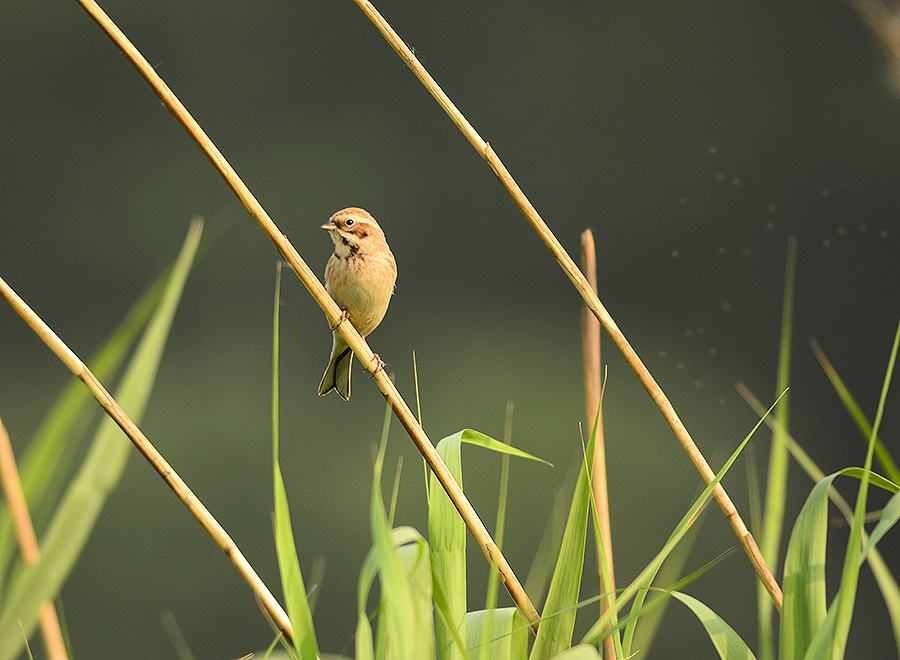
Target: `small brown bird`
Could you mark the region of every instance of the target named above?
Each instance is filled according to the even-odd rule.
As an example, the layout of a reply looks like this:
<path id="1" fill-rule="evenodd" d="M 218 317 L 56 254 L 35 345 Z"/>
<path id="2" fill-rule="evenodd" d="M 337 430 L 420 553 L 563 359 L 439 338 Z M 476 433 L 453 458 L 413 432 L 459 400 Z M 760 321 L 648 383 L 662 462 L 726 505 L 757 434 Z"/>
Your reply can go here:
<path id="1" fill-rule="evenodd" d="M 335 251 L 328 261 L 325 272 L 326 288 L 359 333 L 364 338 L 377 327 L 385 315 L 393 291 L 397 273 L 396 263 L 387 243 L 383 232 L 373 217 L 361 208 L 350 207 L 336 212 L 322 228 L 329 231 Z M 334 388 L 345 401 L 350 399 L 350 370 L 353 353 L 336 328 L 333 334 L 333 347 L 330 360 L 318 389 L 319 395 L 325 395 Z"/>

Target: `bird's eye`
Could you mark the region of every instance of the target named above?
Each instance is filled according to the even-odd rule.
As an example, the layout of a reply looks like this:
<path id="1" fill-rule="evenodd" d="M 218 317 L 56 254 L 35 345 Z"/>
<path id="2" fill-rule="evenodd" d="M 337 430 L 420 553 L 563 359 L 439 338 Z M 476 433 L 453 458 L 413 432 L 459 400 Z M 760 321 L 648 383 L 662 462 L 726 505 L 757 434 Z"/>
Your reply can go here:
<path id="1" fill-rule="evenodd" d="M 346 220 L 345 226 L 349 227 L 353 225 L 355 221 L 351 218 Z"/>

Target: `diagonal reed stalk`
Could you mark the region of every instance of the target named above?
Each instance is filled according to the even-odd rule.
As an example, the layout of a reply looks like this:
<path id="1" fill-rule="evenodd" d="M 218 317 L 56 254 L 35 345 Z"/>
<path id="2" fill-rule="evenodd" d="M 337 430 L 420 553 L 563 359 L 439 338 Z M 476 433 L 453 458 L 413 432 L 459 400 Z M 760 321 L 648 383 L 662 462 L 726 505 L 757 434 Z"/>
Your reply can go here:
<path id="1" fill-rule="evenodd" d="M 14 309 L 39 337 L 57 356 L 87 387 L 95 398 L 196 518 L 237 568 L 286 639 L 293 641 L 293 631 L 288 616 L 224 529 L 129 417 L 84 363 L 18 295 L 4 280 L 0 277 L 0 296 Z"/>
<path id="2" fill-rule="evenodd" d="M 374 354 L 351 323 L 341 323 L 341 311 L 317 277 L 273 221 L 198 123 L 144 57 L 94 0 L 77 0 L 81 5 L 134 66 L 220 174 L 236 196 L 290 265 L 316 302 L 323 310 L 328 320 L 343 336 L 364 367 L 369 371 L 395 413 L 464 520 L 467 527 L 490 563 L 495 565 L 511 597 L 523 616 L 536 632 L 539 616 L 515 574 L 413 414 L 384 370 L 379 368 Z"/>
<path id="3" fill-rule="evenodd" d="M 361 9 L 444 110 L 476 150 L 487 162 L 510 196 L 558 262 L 649 395 L 707 486 L 713 481 L 715 474 L 699 450 L 668 399 L 603 305 L 583 274 L 556 238 L 488 143 L 482 138 L 439 86 L 399 36 L 368 0 L 353 0 Z M 732 527 L 775 606 L 780 612 L 783 596 L 781 590 L 759 550 L 753 537 L 721 484 L 717 484 L 713 492 L 714 497 Z"/>

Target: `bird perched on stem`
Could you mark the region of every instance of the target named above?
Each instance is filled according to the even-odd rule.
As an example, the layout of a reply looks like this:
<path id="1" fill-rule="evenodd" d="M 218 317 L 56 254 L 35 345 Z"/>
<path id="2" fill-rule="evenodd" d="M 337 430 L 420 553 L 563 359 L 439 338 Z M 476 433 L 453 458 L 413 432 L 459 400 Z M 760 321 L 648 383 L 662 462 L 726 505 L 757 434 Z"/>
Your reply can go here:
<path id="1" fill-rule="evenodd" d="M 321 227 L 329 232 L 334 245 L 334 252 L 328 261 L 325 272 L 326 289 L 344 313 L 341 322 L 348 318 L 361 336 L 365 337 L 377 327 L 385 315 L 395 284 L 397 272 L 396 264 L 383 232 L 373 217 L 361 208 L 350 207 L 337 212 Z M 319 396 L 335 389 L 344 400 L 350 400 L 350 370 L 353 352 L 335 326 L 333 330 L 333 347 L 330 360 L 318 389 Z"/>

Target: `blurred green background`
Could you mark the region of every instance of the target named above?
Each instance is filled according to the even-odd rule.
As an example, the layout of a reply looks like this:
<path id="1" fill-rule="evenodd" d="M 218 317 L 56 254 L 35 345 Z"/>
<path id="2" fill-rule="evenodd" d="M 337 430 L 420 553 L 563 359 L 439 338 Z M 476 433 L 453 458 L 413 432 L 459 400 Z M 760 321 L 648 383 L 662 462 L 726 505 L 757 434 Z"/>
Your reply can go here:
<path id="1" fill-rule="evenodd" d="M 773 400 L 786 238 L 798 235 L 799 255 L 792 413 L 794 434 L 827 472 L 862 462 L 865 449 L 805 343 L 814 334 L 871 417 L 897 320 L 900 100 L 891 94 L 884 56 L 855 12 L 843 2 L 676 3 L 414 2 L 395 0 L 376 5 L 498 154 L 565 246 L 575 255 L 583 228 L 594 228 L 598 249 L 600 298 L 671 398 L 704 454 L 717 466 L 756 422 L 732 387 L 740 378 L 765 402 Z M 412 352 L 416 352 L 424 426 L 434 441 L 467 426 L 501 438 L 506 401 L 515 401 L 513 442 L 558 467 L 513 463 L 506 555 L 523 578 L 579 442 L 583 416 L 578 297 L 488 168 L 352 2 L 232 2 L 104 2 L 104 7 L 183 101 L 313 268 L 321 274 L 331 245 L 319 226 L 340 207 L 362 205 L 381 222 L 400 267 L 396 293 L 385 321 L 369 340 L 413 403 Z M 271 317 L 276 252 L 168 112 L 76 2 L 0 4 L 0 273 L 82 358 L 90 354 L 176 253 L 193 214 L 207 217 L 206 250 L 189 282 L 142 428 L 221 522 L 272 589 L 280 594 L 272 540 L 269 405 Z M 170 609 L 199 659 L 236 657 L 266 647 L 272 636 L 238 574 L 137 453 L 62 594 L 76 657 L 173 657 L 159 614 Z M 367 516 L 372 444 L 379 439 L 385 401 L 356 365 L 352 402 L 315 396 L 331 343 L 326 321 L 293 277 L 284 286 L 282 316 L 282 459 L 304 571 L 320 556 L 328 562 L 314 617 L 323 651 L 352 651 L 357 571 L 370 542 Z M 692 499 L 700 481 L 631 373 L 607 341 L 603 359 L 609 370 L 606 410 L 614 549 L 619 584 L 626 584 L 655 553 Z M 69 375 L 11 310 L 0 310 L 0 412 L 19 454 Z M 689 589 L 755 643 L 755 578 L 742 552 Z M 876 657 L 893 647 L 882 602 L 865 570 L 849 649 Z M 388 453 L 406 457 L 397 522 L 426 530 L 421 463 L 410 441 L 395 424 Z M 696 620 L 674 605 L 651 657 L 713 657 L 714 652 Z M 470 448 L 464 455 L 465 487 L 484 520 L 493 526 L 499 459 Z M 689 571 L 737 543 L 719 512 L 710 510 Z M 487 568 L 476 547 L 470 564 L 472 609 L 480 607 Z M 748 520 L 744 459 L 724 484 Z M 791 521 L 811 485 L 792 467 Z M 881 435 L 897 456 L 897 407 L 892 406 Z M 886 558 L 900 572 L 897 533 L 884 540 Z M 764 467 L 769 433 L 762 432 L 752 453 Z M 836 527 L 831 538 L 840 554 L 847 530 Z"/>

